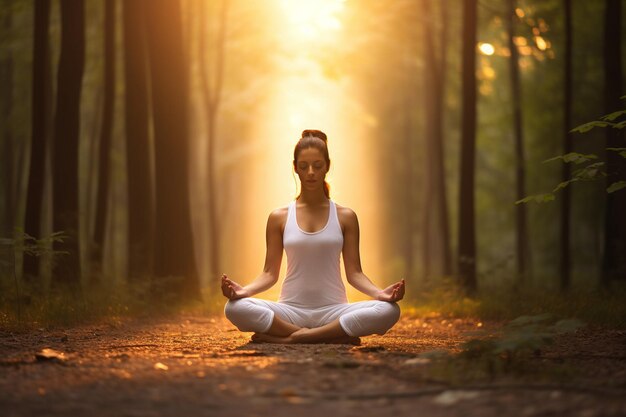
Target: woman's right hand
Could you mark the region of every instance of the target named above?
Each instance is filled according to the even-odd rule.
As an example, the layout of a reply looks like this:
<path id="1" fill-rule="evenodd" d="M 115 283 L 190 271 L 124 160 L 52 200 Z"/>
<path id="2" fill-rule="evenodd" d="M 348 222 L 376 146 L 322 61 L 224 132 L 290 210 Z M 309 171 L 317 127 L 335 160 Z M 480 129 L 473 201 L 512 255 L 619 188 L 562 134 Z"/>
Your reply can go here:
<path id="1" fill-rule="evenodd" d="M 221 278 L 221 287 L 223 295 L 229 299 L 232 300 L 249 297 L 248 291 L 243 287 L 237 283 L 229 279 L 226 274 L 223 274 Z"/>

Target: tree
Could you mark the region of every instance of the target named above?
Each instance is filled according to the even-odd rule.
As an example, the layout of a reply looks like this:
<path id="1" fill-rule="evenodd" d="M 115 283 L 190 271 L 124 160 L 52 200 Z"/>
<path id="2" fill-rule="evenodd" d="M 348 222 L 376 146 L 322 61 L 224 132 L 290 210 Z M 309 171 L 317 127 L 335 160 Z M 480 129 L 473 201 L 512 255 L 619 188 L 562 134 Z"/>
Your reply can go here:
<path id="1" fill-rule="evenodd" d="M 626 279 L 626 218 L 626 193 L 609 193 L 607 197 L 605 215 L 605 237 L 601 283 L 606 289 L 612 279 Z M 623 93 L 622 73 L 621 16 L 621 0 L 606 0 L 604 32 L 604 63 L 605 89 L 604 93 L 605 113 L 615 112 L 620 106 L 619 96 Z M 606 153 L 607 187 L 618 181 L 626 181 L 626 166 L 623 159 L 618 153 L 610 151 Z M 622 130 L 612 129 L 606 129 L 606 140 L 607 148 L 622 148 L 626 146 Z"/>
<path id="2" fill-rule="evenodd" d="M 155 274 L 163 282 L 172 277 L 184 279 L 182 291 L 188 295 L 199 297 L 199 285 L 194 256 L 190 209 L 188 171 L 188 74 L 183 45 L 180 3 L 175 0 L 155 0 L 144 4 L 147 21 L 148 56 L 150 72 L 152 107 L 152 118 L 154 125 L 156 189 L 156 227 L 154 260 Z"/>
<path id="3" fill-rule="evenodd" d="M 80 120 L 80 97 L 85 55 L 84 14 L 84 0 L 62 0 L 61 5 L 61 23 L 62 27 L 61 48 L 57 80 L 56 112 L 55 114 L 53 144 L 53 230 L 66 233 L 67 237 L 63 242 L 55 242 L 55 250 L 66 252 L 65 256 L 59 258 L 53 267 L 53 275 L 57 280 L 77 284 L 80 277 L 78 234 L 78 147 Z"/>
<path id="4" fill-rule="evenodd" d="M 0 173 L 0 224 L 0 237 L 5 236 L 11 236 L 13 231 L 15 212 L 15 191 L 13 169 L 14 164 L 13 157 L 13 137 L 11 127 L 13 84 L 13 71 L 14 67 L 12 53 L 10 50 L 6 50 L 6 55 L 0 62 L 0 82 L 4 86 L 2 96 L 0 100 L 0 120 L 2 120 L 0 132 L 0 163 L 2 166 Z M 13 2 L 9 1 L 2 12 L 0 24 L 0 28 L 9 31 L 13 28 L 13 18 L 12 14 Z"/>
<path id="5" fill-rule="evenodd" d="M 111 135 L 113 124 L 115 85 L 115 68 L 116 62 L 114 49 L 115 45 L 115 27 L 116 23 L 115 8 L 115 0 L 104 0 L 104 98 L 102 122 L 100 135 L 99 150 L 98 178 L 94 240 L 95 246 L 94 261 L 101 267 L 103 259 L 106 220 L 109 192 Z"/>
<path id="6" fill-rule="evenodd" d="M 477 0 L 464 0 L 463 5 L 462 52 L 462 120 L 460 168 L 459 221 L 458 250 L 458 272 L 461 283 L 470 294 L 477 289 L 476 272 L 475 206 L 474 199 L 476 120 L 476 77 L 475 73 L 476 63 L 475 49 L 476 45 L 477 10 Z"/>
<path id="7" fill-rule="evenodd" d="M 133 279 L 151 272 L 154 230 L 154 183 L 151 171 L 151 144 L 149 132 L 149 111 L 146 30 L 144 11 L 147 6 L 143 0 L 123 1 L 124 55 L 126 152 L 128 176 L 129 256 L 129 274 Z"/>
<path id="8" fill-rule="evenodd" d="M 514 41 L 515 33 L 515 23 L 517 19 L 516 8 L 516 0 L 509 0 L 508 5 L 508 35 L 510 54 L 509 66 L 511 83 L 511 98 L 513 109 L 513 118 L 515 157 L 516 181 L 516 192 L 517 200 L 521 199 L 525 194 L 525 165 L 522 116 L 521 106 L 522 107 L 521 85 L 519 71 L 519 53 L 516 45 Z M 526 209 L 525 205 L 516 205 L 516 256 L 517 272 L 520 279 L 523 279 L 526 273 L 527 265 L 527 255 L 528 243 L 526 219 Z"/>
<path id="9" fill-rule="evenodd" d="M 428 172 L 425 213 L 426 218 L 430 217 L 431 209 L 436 222 L 424 221 L 424 229 L 425 247 L 430 246 L 430 242 L 435 242 L 440 265 L 438 272 L 448 275 L 451 271 L 448 213 L 446 194 L 446 179 L 444 167 L 443 132 L 443 119 L 445 111 L 443 102 L 445 85 L 446 53 L 446 32 L 447 10 L 445 2 L 441 3 L 442 23 L 440 35 L 433 24 L 431 0 L 425 0 L 423 4 L 423 12 L 425 19 L 424 31 L 426 51 L 426 76 L 425 85 L 426 107 L 424 105 L 426 125 L 426 145 L 427 149 L 426 168 Z M 441 39 L 440 48 L 440 57 L 436 54 L 435 35 Z"/>
<path id="10" fill-rule="evenodd" d="M 49 115 L 51 111 L 50 104 L 50 81 L 49 32 L 50 10 L 51 4 L 50 0 L 35 1 L 34 20 L 34 33 L 33 56 L 31 139 L 26 211 L 25 224 L 25 232 L 30 235 L 39 237 L 41 233 L 41 225 L 45 162 L 45 153 L 48 141 Z M 26 256 L 24 260 L 24 271 L 28 276 L 39 276 L 39 258 L 34 256 Z"/>
<path id="11" fill-rule="evenodd" d="M 572 124 L 572 87 L 573 83 L 572 78 L 573 74 L 572 55 L 572 40 L 573 36 L 572 25 L 572 9 L 571 0 L 564 0 L 563 4 L 564 12 L 565 41 L 564 50 L 564 95 L 563 144 L 564 154 L 569 154 L 573 150 L 572 135 L 570 131 Z M 560 209 L 561 213 L 560 220 L 560 287 L 561 291 L 566 291 L 570 288 L 571 276 L 570 241 L 571 196 L 569 186 L 563 190 L 563 193 Z M 570 164 L 563 164 L 562 171 L 562 182 L 567 181 L 571 175 Z"/>
<path id="12" fill-rule="evenodd" d="M 200 57 L 201 67 L 201 77 L 203 89 L 203 96 L 206 110 L 207 136 L 208 194 L 209 230 L 211 254 L 211 270 L 216 279 L 220 271 L 220 231 L 217 219 L 217 189 L 215 155 L 216 129 L 217 117 L 223 84 L 223 72 L 225 61 L 224 53 L 226 37 L 226 28 L 229 4 L 229 0 L 222 0 L 218 18 L 218 31 L 215 43 L 215 63 L 212 69 L 209 62 L 211 53 L 207 47 L 206 42 L 209 35 L 208 29 L 210 18 L 206 12 L 206 1 L 200 1 L 200 15 L 203 22 L 202 30 L 199 34 L 200 38 L 198 53 Z"/>

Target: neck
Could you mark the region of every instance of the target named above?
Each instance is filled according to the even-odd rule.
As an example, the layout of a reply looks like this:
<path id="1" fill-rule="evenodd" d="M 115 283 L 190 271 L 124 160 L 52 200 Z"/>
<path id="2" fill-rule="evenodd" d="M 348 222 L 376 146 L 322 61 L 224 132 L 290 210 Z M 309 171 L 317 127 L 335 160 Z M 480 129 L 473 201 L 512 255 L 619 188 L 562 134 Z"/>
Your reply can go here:
<path id="1" fill-rule="evenodd" d="M 304 204 L 309 205 L 320 205 L 325 203 L 329 200 L 326 196 L 322 188 L 315 190 L 310 191 L 306 190 L 303 190 L 298 198 L 298 201 Z"/>

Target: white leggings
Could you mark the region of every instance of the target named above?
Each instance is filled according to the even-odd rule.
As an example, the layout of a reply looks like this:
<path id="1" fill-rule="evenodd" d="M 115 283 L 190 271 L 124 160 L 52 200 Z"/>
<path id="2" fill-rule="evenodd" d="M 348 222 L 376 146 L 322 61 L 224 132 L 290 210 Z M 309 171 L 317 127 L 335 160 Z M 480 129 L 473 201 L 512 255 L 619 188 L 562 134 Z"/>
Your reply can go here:
<path id="1" fill-rule="evenodd" d="M 332 305 L 316 308 L 310 308 L 296 307 L 288 304 L 248 297 L 227 302 L 224 309 L 226 317 L 241 331 L 263 333 L 267 332 L 272 324 L 275 313 L 282 319 L 297 326 L 311 328 L 319 327 L 338 319 L 341 327 L 349 336 L 358 337 L 374 334 L 384 335 L 400 318 L 400 307 L 395 303 L 374 300 Z"/>

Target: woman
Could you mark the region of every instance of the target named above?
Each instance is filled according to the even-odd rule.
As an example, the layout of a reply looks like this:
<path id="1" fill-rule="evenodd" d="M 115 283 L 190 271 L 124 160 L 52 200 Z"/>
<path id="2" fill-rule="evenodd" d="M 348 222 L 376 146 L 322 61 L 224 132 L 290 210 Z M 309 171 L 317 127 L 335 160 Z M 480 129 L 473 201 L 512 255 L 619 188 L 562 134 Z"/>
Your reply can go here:
<path id="1" fill-rule="evenodd" d="M 221 285 L 223 294 L 229 299 L 225 307 L 225 315 L 239 330 L 255 332 L 252 341 L 276 343 L 343 343 L 360 344 L 360 336 L 385 333 L 399 320 L 400 310 L 396 302 L 403 298 L 406 283 L 402 280 L 381 290 L 362 272 L 359 251 L 359 228 L 357 216 L 351 209 L 337 205 L 330 198 L 328 185 L 325 180 L 330 164 L 326 134 L 317 130 L 305 130 L 295 147 L 293 164 L 301 183 L 301 193 L 289 206 L 275 210 L 269 216 L 266 231 L 267 250 L 264 270 L 250 285 L 242 286 L 223 275 Z M 251 297 L 268 289 L 278 281 L 283 249 L 288 257 L 287 272 L 278 303 Z M 375 300 L 348 303 L 339 268 L 341 252 L 344 259 L 345 271 L 348 283 Z"/>

